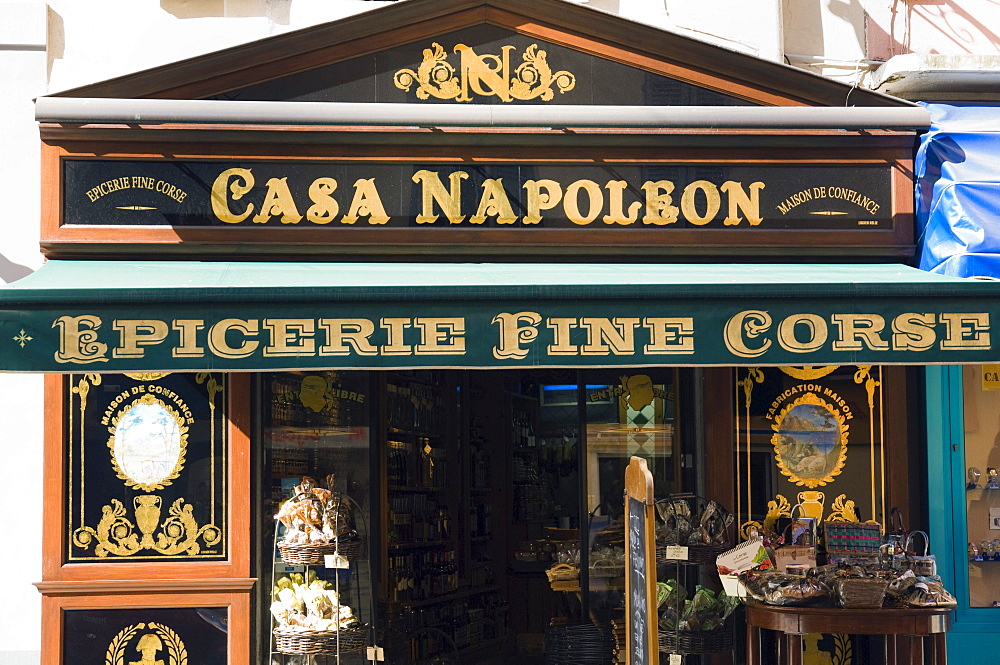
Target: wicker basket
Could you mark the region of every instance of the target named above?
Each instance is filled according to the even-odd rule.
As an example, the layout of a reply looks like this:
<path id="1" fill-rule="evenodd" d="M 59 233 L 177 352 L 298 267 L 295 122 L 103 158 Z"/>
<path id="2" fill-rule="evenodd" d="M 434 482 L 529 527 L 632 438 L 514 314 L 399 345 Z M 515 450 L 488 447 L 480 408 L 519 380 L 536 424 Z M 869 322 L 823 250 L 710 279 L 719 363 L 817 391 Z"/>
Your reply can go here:
<path id="1" fill-rule="evenodd" d="M 728 618 L 724 626 L 715 630 L 707 631 L 671 631 L 659 630 L 658 635 L 659 651 L 664 653 L 681 654 L 702 654 L 723 652 L 731 649 L 733 644 L 733 633 Z"/>
<path id="2" fill-rule="evenodd" d="M 882 540 L 880 524 L 873 522 L 828 522 L 823 524 L 826 553 L 833 555 L 878 555 Z"/>
<path id="3" fill-rule="evenodd" d="M 841 607 L 858 609 L 881 608 L 883 604 L 889 581 L 885 579 L 875 578 L 840 578 L 835 581 L 834 588 L 838 603 Z"/>
<path id="4" fill-rule="evenodd" d="M 333 631 L 323 631 L 283 626 L 273 630 L 276 651 L 287 654 L 333 654 L 337 653 L 339 633 L 339 647 L 340 653 L 357 653 L 363 651 L 367 640 L 367 626 L 361 626 Z"/>
<path id="5" fill-rule="evenodd" d="M 549 582 L 578 580 L 580 572 L 578 567 L 570 564 L 562 563 L 553 566 L 545 571 Z"/>
<path id="6" fill-rule="evenodd" d="M 625 568 L 624 564 L 612 564 L 608 563 L 604 564 L 598 563 L 590 566 L 589 574 L 591 578 L 606 578 L 611 579 L 624 577 L 625 573 Z"/>
<path id="7" fill-rule="evenodd" d="M 324 544 L 292 544 L 280 541 L 277 544 L 282 562 L 289 564 L 302 565 L 315 565 L 324 563 L 324 556 L 337 553 L 338 548 L 336 542 Z M 341 542 L 338 553 L 350 560 L 356 559 L 361 551 L 362 543 L 360 539 Z"/>

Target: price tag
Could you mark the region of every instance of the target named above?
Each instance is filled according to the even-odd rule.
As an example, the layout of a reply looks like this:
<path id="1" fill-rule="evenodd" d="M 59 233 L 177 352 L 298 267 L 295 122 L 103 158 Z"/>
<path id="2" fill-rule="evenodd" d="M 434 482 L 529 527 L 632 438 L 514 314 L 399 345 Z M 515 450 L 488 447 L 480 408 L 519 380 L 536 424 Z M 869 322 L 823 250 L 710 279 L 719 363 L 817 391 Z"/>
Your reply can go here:
<path id="1" fill-rule="evenodd" d="M 689 559 L 688 546 L 666 546 L 666 551 L 665 558 L 672 560 L 680 560 L 685 561 Z"/>
<path id="2" fill-rule="evenodd" d="M 683 661 L 682 656 L 678 654 L 670 654 L 669 657 L 668 665 L 682 665 Z"/>
<path id="3" fill-rule="evenodd" d="M 340 554 L 328 554 L 324 555 L 325 565 L 326 568 L 343 569 L 349 568 L 349 562 L 347 558 Z"/>

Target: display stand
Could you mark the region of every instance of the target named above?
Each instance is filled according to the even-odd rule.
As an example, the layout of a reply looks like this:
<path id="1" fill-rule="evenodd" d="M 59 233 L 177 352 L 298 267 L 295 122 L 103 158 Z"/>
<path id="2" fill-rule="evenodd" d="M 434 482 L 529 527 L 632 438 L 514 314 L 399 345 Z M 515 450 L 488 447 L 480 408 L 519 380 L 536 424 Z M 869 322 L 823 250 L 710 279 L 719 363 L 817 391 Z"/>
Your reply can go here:
<path id="1" fill-rule="evenodd" d="M 273 664 L 276 655 L 280 657 L 291 655 L 316 655 L 333 656 L 336 665 L 340 665 L 342 654 L 363 652 L 370 639 L 370 624 L 363 623 L 359 627 L 334 631 L 299 631 L 276 636 L 276 621 L 272 616 L 272 629 L 270 633 L 270 659 Z M 272 547 L 272 556 L 277 561 L 303 566 L 302 577 L 308 582 L 310 570 L 315 567 L 324 567 L 338 570 L 335 576 L 334 587 L 338 599 L 342 601 L 339 570 L 357 565 L 365 543 L 350 552 L 351 559 L 340 551 L 339 535 L 327 554 L 324 548 L 312 547 L 311 553 L 304 557 L 290 556 L 279 550 L 279 529 L 275 527 Z M 357 516 L 366 524 L 360 505 L 346 494 L 340 493 L 342 500 L 347 500 Z M 360 607 L 360 588 L 354 584 L 357 595 L 355 607 Z M 339 533 L 339 510 L 334 532 Z M 375 607 L 373 597 L 369 607 Z M 278 572 L 272 575 L 277 580 Z M 352 573 L 357 574 L 356 568 Z"/>
<path id="2" fill-rule="evenodd" d="M 664 570 L 685 589 L 689 588 L 689 573 L 695 573 L 703 566 L 710 566 L 714 571 L 717 556 L 728 549 L 729 544 L 707 545 L 658 545 L 656 549 L 657 573 Z M 723 652 L 733 648 L 733 634 L 730 616 L 722 626 L 714 630 L 702 631 L 665 630 L 661 628 L 658 632 L 659 650 L 669 657 Z M 692 493 L 672 494 L 657 502 L 657 507 L 667 506 L 663 513 L 667 520 L 676 519 L 674 511 L 680 501 L 688 506 L 690 515 L 698 514 L 699 506 L 708 502 Z M 684 607 L 684 601 L 679 597 L 674 611 L 679 619 Z"/>
<path id="3" fill-rule="evenodd" d="M 747 606 L 747 665 L 803 665 L 802 636 L 811 633 L 831 633 L 877 635 L 885 636 L 886 652 L 884 662 L 890 665 L 947 665 L 946 633 L 950 627 L 953 610 L 949 608 L 933 608 L 851 609 L 815 607 L 779 607 L 748 601 Z M 762 635 L 764 629 L 778 633 L 777 653 L 764 653 Z"/>

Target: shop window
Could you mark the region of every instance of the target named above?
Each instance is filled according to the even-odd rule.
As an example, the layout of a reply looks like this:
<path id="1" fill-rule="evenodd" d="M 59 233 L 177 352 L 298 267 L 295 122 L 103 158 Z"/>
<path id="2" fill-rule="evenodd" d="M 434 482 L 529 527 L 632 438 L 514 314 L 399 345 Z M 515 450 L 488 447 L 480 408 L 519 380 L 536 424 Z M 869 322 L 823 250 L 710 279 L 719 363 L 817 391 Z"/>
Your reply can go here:
<path id="1" fill-rule="evenodd" d="M 97 663 L 141 665 L 175 664 L 188 662 L 209 665 L 224 665 L 228 662 L 227 607 L 200 607 L 194 608 L 76 609 L 64 611 L 63 660 L 64 665 L 79 663 Z"/>
<path id="2" fill-rule="evenodd" d="M 1000 445 L 1000 422 L 996 421 L 1000 409 L 1000 365 L 977 365 L 963 367 L 967 531 L 967 538 L 969 554 L 968 575 L 969 607 L 997 607 L 1000 603 L 1000 537 Z M 923 546 L 917 539 L 913 546 Z"/>
<path id="3" fill-rule="evenodd" d="M 664 495 L 681 489 L 675 370 L 652 369 L 619 371 L 562 369 L 523 371 L 291 372 L 261 375 L 260 578 L 258 621 L 261 656 L 286 665 L 294 662 L 294 654 L 280 654 L 272 631 L 279 622 L 271 611 L 275 588 L 313 581 L 332 587 L 354 615 L 371 628 L 365 638 L 384 648 L 386 661 L 404 664 L 442 660 L 475 664 L 501 655 L 506 662 L 542 661 L 551 631 L 593 616 L 607 628 L 624 613 L 624 561 L 623 478 L 630 456 L 644 456 L 655 474 L 657 491 Z M 271 517 L 289 512 L 288 501 L 305 490 L 303 477 L 312 478 L 320 489 L 350 498 L 351 532 L 342 536 L 346 544 L 359 540 L 364 544 L 344 568 L 286 561 L 288 528 Z M 545 571 L 562 557 L 574 560 L 583 571 L 570 592 L 553 590 Z M 342 663 L 361 662 L 365 654 L 341 649 Z M 336 662 L 331 655 L 317 657 L 319 665 Z"/>
<path id="4" fill-rule="evenodd" d="M 886 468 L 887 430 L 884 411 L 886 400 L 882 368 L 875 366 L 749 368 L 735 370 L 735 514 L 743 536 L 751 530 L 770 532 L 793 511 L 822 520 L 883 521 L 891 506 L 884 506 L 887 487 Z"/>
<path id="5" fill-rule="evenodd" d="M 224 374 L 145 373 L 70 375 L 65 392 L 67 444 L 67 517 L 70 537 L 66 540 L 66 562 L 110 562 L 220 561 L 228 558 L 227 505 L 227 379 Z"/>
<path id="6" fill-rule="evenodd" d="M 297 663 L 312 649 L 330 650 L 331 640 L 288 637 L 273 629 L 297 624 L 317 632 L 330 631 L 330 619 L 353 630 L 343 632 L 341 643 L 345 663 L 362 662 L 360 646 L 371 643 L 367 627 L 373 624 L 373 595 L 370 551 L 377 551 L 377 542 L 373 541 L 372 506 L 370 423 L 371 390 L 368 373 L 322 371 L 273 373 L 261 376 L 260 430 L 262 463 L 258 495 L 260 571 L 258 606 L 260 662 Z M 329 595 L 318 599 L 317 591 Z"/>

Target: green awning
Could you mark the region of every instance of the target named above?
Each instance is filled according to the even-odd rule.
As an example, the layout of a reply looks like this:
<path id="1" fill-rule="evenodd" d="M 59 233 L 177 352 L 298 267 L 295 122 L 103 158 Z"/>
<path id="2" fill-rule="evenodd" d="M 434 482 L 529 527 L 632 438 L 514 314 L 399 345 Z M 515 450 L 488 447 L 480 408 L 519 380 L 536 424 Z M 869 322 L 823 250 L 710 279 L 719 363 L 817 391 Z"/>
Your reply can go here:
<path id="1" fill-rule="evenodd" d="M 32 275 L 0 289 L 0 371 L 89 372 L 215 370 L 247 371 L 318 368 L 479 368 L 682 365 L 962 364 L 1000 361 L 991 328 L 1000 315 L 1000 282 L 963 279 L 931 274 L 901 265 L 537 264 L 318 263 L 52 260 Z"/>

